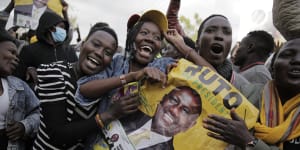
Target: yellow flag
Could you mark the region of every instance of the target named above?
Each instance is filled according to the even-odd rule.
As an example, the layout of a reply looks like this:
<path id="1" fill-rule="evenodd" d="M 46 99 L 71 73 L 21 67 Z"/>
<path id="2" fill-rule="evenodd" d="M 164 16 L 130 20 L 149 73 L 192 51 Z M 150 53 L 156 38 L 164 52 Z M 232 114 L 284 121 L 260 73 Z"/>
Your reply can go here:
<path id="1" fill-rule="evenodd" d="M 144 113 L 153 116 L 157 106 L 160 102 L 165 94 L 169 92 L 176 87 L 181 86 L 188 86 L 197 91 L 201 98 L 202 104 L 202 112 L 198 118 L 196 124 L 189 129 L 174 136 L 173 143 L 174 148 L 179 150 L 183 149 L 190 150 L 196 150 L 203 149 L 208 150 L 223 149 L 228 145 L 225 143 L 211 138 L 206 135 L 208 131 L 202 127 L 202 120 L 207 117 L 208 114 L 216 114 L 221 115 L 227 118 L 230 118 L 230 109 L 234 107 L 239 116 L 245 119 L 248 128 L 252 128 L 257 120 L 258 114 L 258 110 L 233 86 L 221 76 L 213 71 L 209 68 L 201 66 L 197 66 L 182 58 L 178 63 L 177 67 L 173 68 L 168 75 L 168 86 L 165 88 L 160 88 L 162 87 L 160 83 L 155 84 L 147 82 L 144 86 L 141 87 L 143 97 L 145 98 L 149 106 L 151 106 L 153 111 L 149 112 L 149 110 L 142 106 L 140 108 Z"/>

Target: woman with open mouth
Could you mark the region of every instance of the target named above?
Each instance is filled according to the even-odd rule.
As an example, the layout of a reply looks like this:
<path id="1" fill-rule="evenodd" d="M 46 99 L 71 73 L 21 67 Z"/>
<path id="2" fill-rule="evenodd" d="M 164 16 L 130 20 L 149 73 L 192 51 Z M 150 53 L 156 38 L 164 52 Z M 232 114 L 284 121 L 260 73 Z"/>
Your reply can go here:
<path id="1" fill-rule="evenodd" d="M 227 59 L 231 46 L 232 40 L 232 30 L 231 25 L 228 19 L 222 15 L 216 14 L 208 17 L 203 21 L 199 28 L 196 43 L 196 48 L 198 51 L 199 55 L 205 59 L 215 68 L 217 72 L 233 85 L 243 94 L 251 101 L 257 101 L 258 97 L 251 93 L 249 89 L 256 88 L 251 84 L 243 77 L 234 71 L 232 63 Z"/>

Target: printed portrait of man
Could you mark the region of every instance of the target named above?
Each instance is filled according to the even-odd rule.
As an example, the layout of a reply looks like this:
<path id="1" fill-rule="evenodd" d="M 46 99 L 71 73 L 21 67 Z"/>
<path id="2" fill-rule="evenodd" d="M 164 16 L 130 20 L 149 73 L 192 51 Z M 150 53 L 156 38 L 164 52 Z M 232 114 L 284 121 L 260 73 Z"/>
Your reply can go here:
<path id="1" fill-rule="evenodd" d="M 25 27 L 35 30 L 38 26 L 39 19 L 43 13 L 47 10 L 49 10 L 47 6 L 47 4 L 49 0 L 33 0 L 32 3 L 33 4 L 25 5 L 17 5 L 15 6 L 14 21 L 14 25 Z"/>
<path id="2" fill-rule="evenodd" d="M 180 86 L 173 89 L 168 93 L 164 96 L 158 105 L 155 113 L 152 118 L 142 112 L 134 115 L 133 120 L 127 118 L 122 119 L 121 121 L 126 132 L 131 142 L 135 145 L 136 149 L 173 149 L 173 137 L 180 132 L 184 132 L 189 129 L 196 124 L 197 119 L 200 115 L 202 110 L 202 104 L 200 95 L 195 90 L 190 87 L 186 86 Z"/>
<path id="3" fill-rule="evenodd" d="M 156 132 L 160 133 L 167 136 L 173 136 L 180 132 L 183 132 L 195 125 L 197 119 L 201 113 L 202 107 L 201 103 L 201 99 L 198 93 L 193 89 L 189 87 L 185 86 L 175 87 L 171 92 L 164 96 L 162 100 L 158 106 L 154 117 L 152 121 L 152 129 Z"/>

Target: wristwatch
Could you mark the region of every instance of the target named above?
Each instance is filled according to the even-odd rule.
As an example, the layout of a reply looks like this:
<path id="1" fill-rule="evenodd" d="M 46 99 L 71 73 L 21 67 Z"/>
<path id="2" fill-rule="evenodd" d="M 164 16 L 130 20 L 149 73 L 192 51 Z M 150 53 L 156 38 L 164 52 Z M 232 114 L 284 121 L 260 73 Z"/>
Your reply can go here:
<path id="1" fill-rule="evenodd" d="M 246 144 L 246 148 L 248 148 L 255 147 L 258 141 L 257 137 L 256 139 L 255 137 L 254 139 Z"/>

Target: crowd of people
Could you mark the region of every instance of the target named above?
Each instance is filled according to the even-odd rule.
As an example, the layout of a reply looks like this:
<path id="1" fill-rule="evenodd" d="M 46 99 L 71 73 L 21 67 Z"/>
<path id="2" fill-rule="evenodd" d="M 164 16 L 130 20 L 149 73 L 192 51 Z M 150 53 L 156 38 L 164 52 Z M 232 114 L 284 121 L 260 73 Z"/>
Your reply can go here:
<path id="1" fill-rule="evenodd" d="M 106 137 L 105 128 L 110 124 L 118 120 L 123 127 L 125 133 L 136 149 L 158 150 L 175 149 L 173 143 L 173 136 L 194 126 L 204 107 L 199 94 L 193 88 L 186 86 L 180 86 L 173 89 L 163 97 L 156 110 L 153 117 L 148 116 L 139 110 L 141 94 L 137 93 L 126 94 L 120 95 L 120 89 L 128 83 L 146 80 L 160 84 L 162 89 L 166 86 L 168 72 L 175 67 L 178 59 L 186 59 L 199 66 L 205 66 L 221 76 L 244 95 L 260 112 L 255 126 L 249 130 L 246 125 L 245 120 L 238 115 L 234 107 L 230 111 L 231 118 L 209 113 L 208 117 L 203 119 L 203 128 L 207 129 L 207 136 L 228 143 L 227 149 L 288 150 L 300 150 L 300 42 L 299 35 L 291 34 L 284 34 L 287 40 L 280 48 L 276 47 L 273 36 L 264 30 L 249 31 L 247 35 L 231 49 L 233 30 L 230 22 L 225 15 L 213 14 L 203 20 L 197 31 L 196 42 L 186 35 L 178 19 L 181 0 L 170 0 L 168 9 L 166 13 L 150 9 L 141 14 L 134 14 L 128 19 L 126 43 L 123 53 L 119 52 L 118 36 L 108 23 L 99 22 L 92 26 L 84 40 L 74 46 L 69 43 L 72 36 L 67 13 L 68 4 L 63 0 L 33 0 L 35 9 L 40 5 L 47 7 L 37 19 L 38 24 L 36 28 L 31 28 L 25 38 L 21 38 L 15 35 L 18 25 L 6 31 L 2 23 L 8 21 L 6 16 L 13 9 L 17 0 L 13 0 L 0 14 L 0 149 L 38 149 L 61 149 L 65 150 L 94 149 L 95 144 L 103 142 L 107 144 L 107 149 L 118 149 Z M 150 130 L 147 134 L 155 137 L 156 141 L 144 139 L 140 136 L 135 136 L 140 128 Z M 57 13 L 46 4 L 55 1 L 60 5 L 61 13 Z M 281 6 L 278 1 L 273 0 L 277 10 Z M 281 32 L 289 32 L 280 27 Z M 77 51 L 81 52 L 78 57 Z"/>

